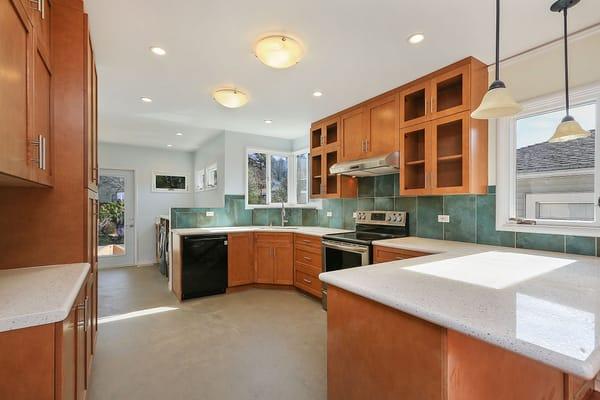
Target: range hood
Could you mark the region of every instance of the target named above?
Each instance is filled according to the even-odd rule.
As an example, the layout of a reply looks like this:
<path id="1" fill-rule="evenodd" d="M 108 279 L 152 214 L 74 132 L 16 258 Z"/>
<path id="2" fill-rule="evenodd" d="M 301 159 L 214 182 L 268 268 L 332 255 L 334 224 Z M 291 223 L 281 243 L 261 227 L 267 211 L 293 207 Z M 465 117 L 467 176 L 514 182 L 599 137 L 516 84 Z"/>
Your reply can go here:
<path id="1" fill-rule="evenodd" d="M 334 164 L 330 169 L 330 174 L 347 175 L 358 177 L 373 176 L 390 174 L 399 172 L 399 152 L 394 152 L 388 154 L 376 157 L 339 163 Z"/>

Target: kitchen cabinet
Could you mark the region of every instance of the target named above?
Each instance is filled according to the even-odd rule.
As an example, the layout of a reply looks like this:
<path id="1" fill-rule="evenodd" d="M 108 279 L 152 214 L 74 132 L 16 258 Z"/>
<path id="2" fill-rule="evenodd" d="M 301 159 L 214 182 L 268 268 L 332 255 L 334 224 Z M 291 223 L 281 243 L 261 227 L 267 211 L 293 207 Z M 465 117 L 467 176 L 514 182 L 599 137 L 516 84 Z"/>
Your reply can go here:
<path id="1" fill-rule="evenodd" d="M 398 150 L 398 141 L 399 117 L 398 94 L 393 94 L 372 100 L 365 105 L 365 129 L 366 137 L 364 146 L 365 150 L 365 156 L 372 157 L 393 152 Z"/>
<path id="2" fill-rule="evenodd" d="M 286 285 L 293 285 L 293 234 L 289 233 L 255 233 L 254 239 L 255 243 L 255 283 Z"/>
<path id="3" fill-rule="evenodd" d="M 426 256 L 430 254 L 425 253 L 403 249 L 399 249 L 375 245 L 373 248 L 373 263 L 382 263 L 412 258 Z"/>
<path id="4" fill-rule="evenodd" d="M 340 118 L 332 118 L 312 125 L 311 130 L 310 176 L 310 192 L 311 198 L 329 198 L 352 197 L 356 197 L 356 180 L 350 177 L 331 174 L 329 169 L 340 160 Z"/>
<path id="5" fill-rule="evenodd" d="M 362 106 L 346 113 L 341 116 L 342 144 L 342 157 L 344 161 L 359 159 L 365 157 L 366 149 L 365 145 L 368 139 L 368 136 L 365 128 L 364 117 L 365 110 Z"/>
<path id="6" fill-rule="evenodd" d="M 97 89 L 97 74 L 94 55 L 87 17 L 85 19 L 86 32 L 85 67 L 86 71 L 85 78 L 85 134 L 86 148 L 85 159 L 87 183 L 87 188 L 97 192 L 98 190 L 98 151 L 97 146 L 98 134 Z"/>
<path id="7" fill-rule="evenodd" d="M 401 129 L 400 136 L 401 162 L 400 195 L 436 195 L 468 193 L 483 194 L 487 192 L 487 121 L 473 120 L 469 111 L 437 119 L 418 125 Z"/>
<path id="8" fill-rule="evenodd" d="M 250 284 L 254 282 L 254 235 L 251 231 L 244 233 L 230 233 L 228 236 L 228 287 L 231 287 Z"/>
<path id="9" fill-rule="evenodd" d="M 29 16 L 36 33 L 36 40 L 39 44 L 38 46 L 44 48 L 46 52 L 50 52 L 51 48 L 51 30 L 50 32 L 52 13 L 52 1 L 48 0 L 29 0 L 25 5 Z"/>
<path id="10" fill-rule="evenodd" d="M 318 277 L 322 270 L 322 253 L 321 238 L 302 234 L 295 234 L 294 241 L 294 286 L 299 289 L 312 295 L 319 298 L 322 296 L 321 283 Z"/>

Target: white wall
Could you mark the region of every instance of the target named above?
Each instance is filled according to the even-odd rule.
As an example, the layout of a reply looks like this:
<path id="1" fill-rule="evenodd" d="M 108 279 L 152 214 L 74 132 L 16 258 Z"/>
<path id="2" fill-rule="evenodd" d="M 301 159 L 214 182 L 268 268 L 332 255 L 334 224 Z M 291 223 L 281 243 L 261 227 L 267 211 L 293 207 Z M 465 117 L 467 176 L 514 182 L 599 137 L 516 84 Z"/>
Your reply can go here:
<path id="1" fill-rule="evenodd" d="M 504 81 L 516 100 L 520 102 L 542 96 L 564 91 L 564 72 L 563 51 L 562 41 L 512 59 L 501 64 L 500 77 Z M 569 39 L 569 58 L 570 88 L 600 82 L 600 31 L 596 31 L 577 35 Z M 496 122 L 491 121 L 489 127 L 489 185 L 496 185 Z M 494 68 L 490 68 L 490 82 L 494 80 Z M 498 168 L 505 168 L 509 166 L 498 166 Z"/>
<path id="2" fill-rule="evenodd" d="M 155 232 L 154 227 L 155 219 L 158 215 L 169 214 L 170 207 L 193 207 L 193 153 L 170 150 L 164 150 L 119 144 L 99 143 L 99 168 L 133 170 L 135 174 L 136 220 L 136 263 L 140 265 L 145 264 L 151 264 L 155 262 Z M 189 193 L 152 193 L 152 172 L 162 172 L 184 174 L 188 176 L 190 187 Z"/>
<path id="3" fill-rule="evenodd" d="M 222 133 L 203 143 L 199 147 L 194 156 L 194 172 L 204 169 L 214 164 L 217 164 L 217 188 L 194 193 L 194 203 L 196 207 L 205 208 L 217 208 L 224 207 L 225 181 L 227 174 L 227 168 L 225 160 L 225 134 Z"/>

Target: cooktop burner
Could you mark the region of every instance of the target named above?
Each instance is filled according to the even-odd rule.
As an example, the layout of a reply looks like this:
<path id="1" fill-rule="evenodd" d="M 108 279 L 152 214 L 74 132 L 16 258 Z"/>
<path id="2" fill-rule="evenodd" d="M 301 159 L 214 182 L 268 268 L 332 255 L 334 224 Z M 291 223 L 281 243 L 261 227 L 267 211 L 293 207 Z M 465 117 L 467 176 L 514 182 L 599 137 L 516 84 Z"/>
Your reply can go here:
<path id="1" fill-rule="evenodd" d="M 366 244 L 371 244 L 371 242 L 378 240 L 390 239 L 403 236 L 390 234 L 369 232 L 365 232 L 355 231 L 356 232 L 344 233 L 338 234 L 326 235 L 326 238 L 340 240 L 346 240 L 356 242 L 360 242 Z"/>
<path id="2" fill-rule="evenodd" d="M 355 232 L 325 235 L 324 239 L 364 245 L 370 246 L 373 241 L 403 237 L 408 236 L 408 214 L 404 212 L 376 211 L 358 211 L 355 218 L 357 223 Z"/>

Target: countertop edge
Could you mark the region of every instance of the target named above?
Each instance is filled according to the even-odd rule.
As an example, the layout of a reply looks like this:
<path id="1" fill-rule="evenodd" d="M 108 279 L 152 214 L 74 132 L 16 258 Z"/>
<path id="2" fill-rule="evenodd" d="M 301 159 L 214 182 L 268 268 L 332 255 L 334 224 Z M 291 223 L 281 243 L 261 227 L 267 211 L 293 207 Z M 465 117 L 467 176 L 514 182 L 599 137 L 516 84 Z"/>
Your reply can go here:
<path id="1" fill-rule="evenodd" d="M 65 299 L 61 307 L 50 310 L 37 313 L 33 313 L 7 317 L 0 320 L 0 333 L 10 331 L 44 325 L 64 321 L 67 317 L 89 273 L 91 266 L 89 263 L 75 263 L 75 264 L 84 266 L 77 279 L 69 292 L 65 297 Z M 43 266 L 43 268 L 50 268 L 55 266 L 50 264 L 49 266 Z M 41 268 L 39 267 L 27 267 L 30 268 Z"/>

